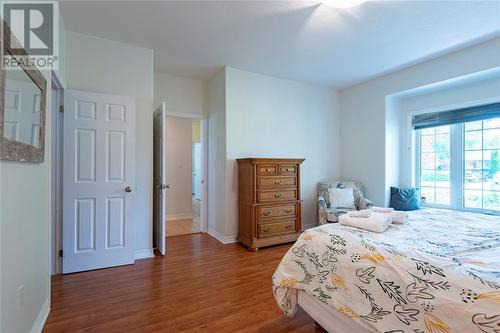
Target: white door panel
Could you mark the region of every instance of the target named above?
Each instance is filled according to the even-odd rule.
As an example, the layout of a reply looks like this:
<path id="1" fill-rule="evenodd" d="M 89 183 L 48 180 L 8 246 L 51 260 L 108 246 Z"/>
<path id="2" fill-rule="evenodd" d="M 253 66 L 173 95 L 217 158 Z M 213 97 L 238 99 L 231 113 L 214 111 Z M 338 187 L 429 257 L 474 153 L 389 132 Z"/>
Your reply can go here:
<path id="1" fill-rule="evenodd" d="M 164 101 L 161 106 L 154 112 L 153 137 L 154 135 L 154 185 L 153 194 L 154 206 L 153 219 L 154 247 L 163 255 L 165 255 L 166 219 L 167 214 L 166 209 L 166 193 L 167 189 L 166 178 L 166 165 L 165 161 L 166 153 L 166 146 L 163 139 L 166 137 L 166 105 Z"/>
<path id="2" fill-rule="evenodd" d="M 77 91 L 66 90 L 64 100 L 63 195 L 63 273 L 67 273 L 134 263 L 134 248 L 132 212 L 134 192 L 125 191 L 127 186 L 135 187 L 135 104 L 133 98 Z"/>

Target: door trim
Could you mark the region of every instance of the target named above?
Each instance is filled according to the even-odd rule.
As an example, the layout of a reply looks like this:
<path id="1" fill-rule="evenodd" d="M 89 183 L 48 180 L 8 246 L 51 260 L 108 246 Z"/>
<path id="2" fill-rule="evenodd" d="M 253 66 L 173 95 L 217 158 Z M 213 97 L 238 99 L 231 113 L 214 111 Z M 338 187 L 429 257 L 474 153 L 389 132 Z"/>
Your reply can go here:
<path id="1" fill-rule="evenodd" d="M 59 111 L 64 102 L 64 89 L 62 84 L 56 73 L 52 70 L 51 75 L 50 115 L 47 117 L 50 122 L 51 137 L 50 140 L 50 167 L 51 171 L 50 189 L 51 189 L 49 214 L 50 214 L 49 244 L 50 262 L 50 275 L 62 274 L 62 257 L 58 256 L 62 248 L 62 173 L 63 169 L 62 162 L 62 156 L 63 138 L 62 134 L 63 126 L 63 113 Z M 58 95 L 57 98 L 58 104 L 55 110 L 52 105 L 52 93 L 55 89 Z"/>

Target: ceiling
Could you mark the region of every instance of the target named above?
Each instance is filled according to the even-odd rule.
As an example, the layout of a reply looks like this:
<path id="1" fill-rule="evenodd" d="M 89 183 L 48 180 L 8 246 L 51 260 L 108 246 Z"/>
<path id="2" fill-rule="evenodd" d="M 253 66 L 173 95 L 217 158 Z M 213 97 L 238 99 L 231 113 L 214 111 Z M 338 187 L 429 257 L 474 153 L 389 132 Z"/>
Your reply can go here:
<path id="1" fill-rule="evenodd" d="M 68 30 L 154 49 L 155 70 L 208 81 L 223 65 L 278 77 L 340 88 L 346 87 L 467 46 L 500 36 L 500 1 L 371 1 L 352 9 L 333 9 L 314 1 L 232 1 L 62 1 L 60 5 L 65 26 Z"/>

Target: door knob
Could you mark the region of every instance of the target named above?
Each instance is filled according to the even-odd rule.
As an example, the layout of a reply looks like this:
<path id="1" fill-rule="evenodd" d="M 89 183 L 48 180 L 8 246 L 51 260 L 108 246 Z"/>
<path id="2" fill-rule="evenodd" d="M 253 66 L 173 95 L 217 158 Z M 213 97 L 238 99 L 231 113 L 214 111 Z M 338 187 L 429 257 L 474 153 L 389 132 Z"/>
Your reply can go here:
<path id="1" fill-rule="evenodd" d="M 133 191 L 132 187 L 131 186 L 127 186 L 125 189 L 125 192 L 129 193 Z"/>

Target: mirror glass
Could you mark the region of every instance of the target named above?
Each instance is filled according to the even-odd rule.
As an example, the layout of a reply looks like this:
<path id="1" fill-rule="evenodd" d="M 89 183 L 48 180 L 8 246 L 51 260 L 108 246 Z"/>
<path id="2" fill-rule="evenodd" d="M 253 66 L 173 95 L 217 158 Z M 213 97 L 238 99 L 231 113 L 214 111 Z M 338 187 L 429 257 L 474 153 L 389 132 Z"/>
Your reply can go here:
<path id="1" fill-rule="evenodd" d="M 32 80 L 27 73 L 21 70 L 5 70 L 5 87 L 4 109 L 3 130 L 3 136 L 8 139 L 30 145 L 36 147 L 40 147 L 40 124 L 41 90 Z"/>

